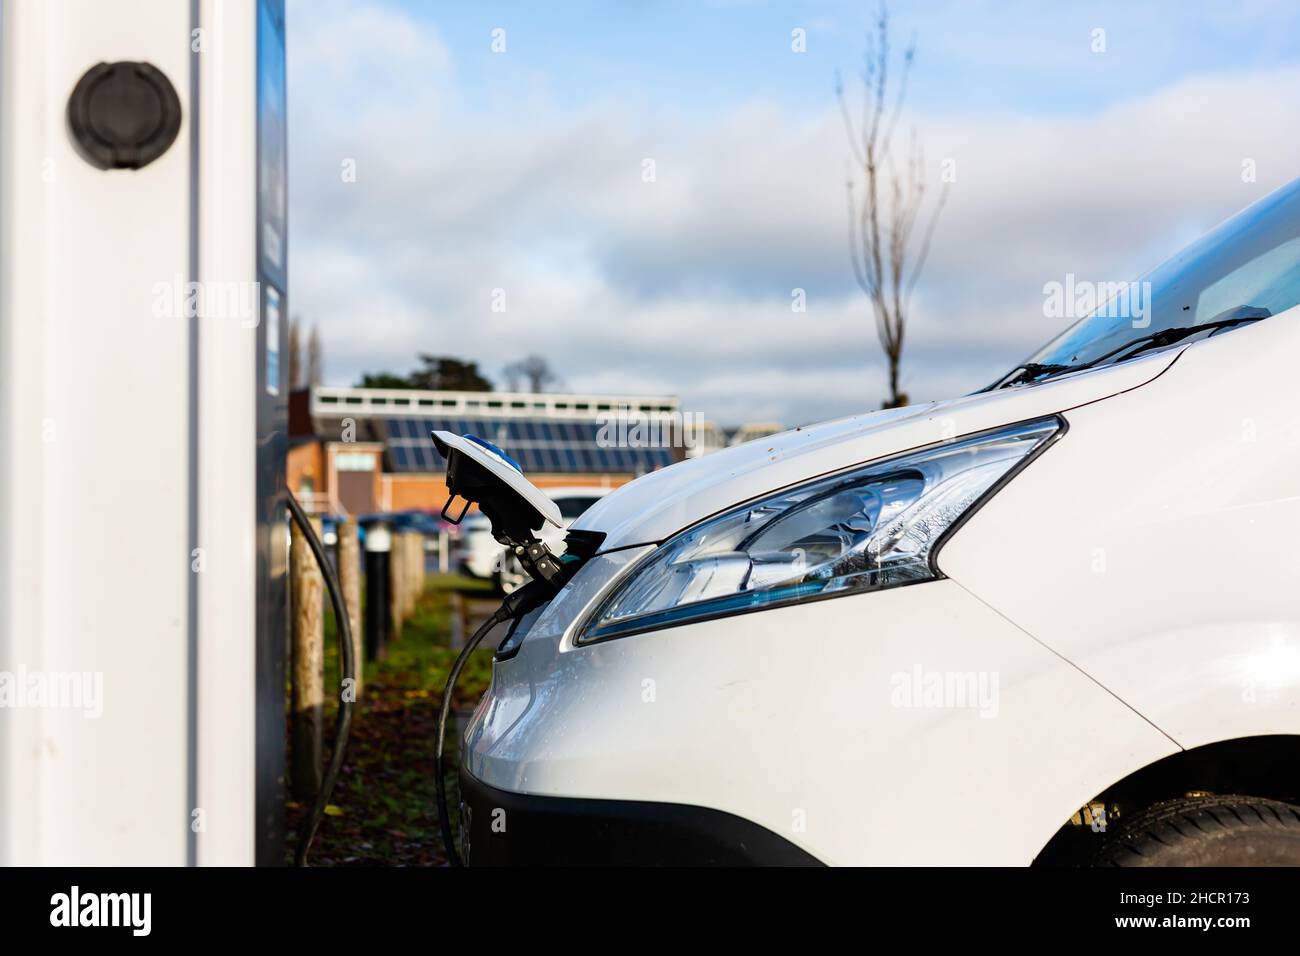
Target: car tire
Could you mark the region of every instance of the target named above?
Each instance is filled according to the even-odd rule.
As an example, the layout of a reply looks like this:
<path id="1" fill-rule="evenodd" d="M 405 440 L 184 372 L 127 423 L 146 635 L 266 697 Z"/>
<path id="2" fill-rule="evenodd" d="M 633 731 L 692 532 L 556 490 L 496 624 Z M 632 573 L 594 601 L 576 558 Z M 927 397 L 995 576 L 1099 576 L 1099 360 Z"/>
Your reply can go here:
<path id="1" fill-rule="evenodd" d="M 1172 800 L 1154 805 L 1121 824 L 1092 860 L 1094 866 L 1136 867 L 1143 866 L 1300 866 L 1300 808 L 1280 801 L 1246 796 L 1214 796 Z"/>

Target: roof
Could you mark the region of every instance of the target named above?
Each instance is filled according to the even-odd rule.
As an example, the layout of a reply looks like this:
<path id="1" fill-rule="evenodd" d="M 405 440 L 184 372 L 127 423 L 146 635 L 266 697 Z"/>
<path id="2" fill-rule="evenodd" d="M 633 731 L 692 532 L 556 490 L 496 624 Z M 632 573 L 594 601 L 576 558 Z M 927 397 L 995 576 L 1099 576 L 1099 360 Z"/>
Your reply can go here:
<path id="1" fill-rule="evenodd" d="M 393 473 L 437 473 L 445 470 L 446 462 L 434 447 L 431 436 L 435 430 L 477 436 L 498 446 L 528 473 L 589 474 L 641 474 L 661 468 L 682 457 L 681 449 L 672 446 L 673 424 L 681 420 L 676 396 L 627 396 L 573 393 L 447 392 L 396 389 L 314 388 L 310 398 L 310 414 L 315 432 L 326 440 L 339 440 L 347 427 L 350 440 L 383 442 L 388 470 Z M 663 428 L 650 430 L 651 439 L 629 444 L 627 430 L 609 426 L 621 415 L 664 424 Z"/>

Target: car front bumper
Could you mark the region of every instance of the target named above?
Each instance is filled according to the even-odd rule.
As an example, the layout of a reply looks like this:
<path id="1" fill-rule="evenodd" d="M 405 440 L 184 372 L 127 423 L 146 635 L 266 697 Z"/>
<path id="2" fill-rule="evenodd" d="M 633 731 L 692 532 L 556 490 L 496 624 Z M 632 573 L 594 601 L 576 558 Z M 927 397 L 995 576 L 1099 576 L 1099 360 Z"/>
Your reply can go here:
<path id="1" fill-rule="evenodd" d="M 620 865 L 663 866 L 818 866 L 821 862 L 783 837 L 735 815 L 703 807 L 641 801 L 568 798 L 510 792 L 491 787 L 464 771 L 460 774 L 462 859 L 474 866 L 535 865 L 601 866 Z"/>

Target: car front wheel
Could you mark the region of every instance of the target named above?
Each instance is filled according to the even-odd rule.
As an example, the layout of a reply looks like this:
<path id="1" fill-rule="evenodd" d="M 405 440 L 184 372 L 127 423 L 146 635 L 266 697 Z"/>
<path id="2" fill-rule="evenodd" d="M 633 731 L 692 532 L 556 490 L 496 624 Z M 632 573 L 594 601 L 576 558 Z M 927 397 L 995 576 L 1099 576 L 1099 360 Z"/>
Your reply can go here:
<path id="1" fill-rule="evenodd" d="M 1126 867 L 1149 866 L 1300 866 L 1300 807 L 1274 800 L 1244 796 L 1213 796 L 1177 799 L 1152 806 L 1121 824 L 1093 859 L 1093 865 Z"/>

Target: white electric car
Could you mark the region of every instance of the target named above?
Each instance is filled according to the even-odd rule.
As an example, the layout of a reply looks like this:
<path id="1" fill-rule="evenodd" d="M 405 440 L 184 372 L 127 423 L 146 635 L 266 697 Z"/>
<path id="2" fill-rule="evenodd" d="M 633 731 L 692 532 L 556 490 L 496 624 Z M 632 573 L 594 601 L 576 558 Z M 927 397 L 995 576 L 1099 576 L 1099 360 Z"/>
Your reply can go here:
<path id="1" fill-rule="evenodd" d="M 1139 282 L 1132 309 L 1101 308 L 983 391 L 949 401 L 867 414 L 793 431 L 672 466 L 623 486 L 587 511 L 568 534 L 581 565 L 554 598 L 516 622 L 462 743 L 462 848 L 471 863 L 1180 864 L 1300 864 L 1300 307 L 1300 182 L 1276 192 L 1211 232 Z"/>

